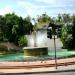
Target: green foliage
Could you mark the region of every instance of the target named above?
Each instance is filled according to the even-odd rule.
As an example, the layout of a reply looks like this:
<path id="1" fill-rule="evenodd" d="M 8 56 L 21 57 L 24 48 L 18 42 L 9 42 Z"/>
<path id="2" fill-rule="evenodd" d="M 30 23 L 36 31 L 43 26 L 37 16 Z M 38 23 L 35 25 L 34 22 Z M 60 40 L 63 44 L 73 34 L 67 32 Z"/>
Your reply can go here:
<path id="1" fill-rule="evenodd" d="M 27 40 L 26 36 L 21 36 L 20 38 L 19 36 L 18 42 L 19 46 L 24 47 L 22 46 L 27 46 L 28 41 Z"/>
<path id="2" fill-rule="evenodd" d="M 64 14 L 66 13 L 62 14 L 58 14 L 58 18 L 57 16 L 56 22 L 63 23 L 68 23 L 72 22 L 72 16 L 71 18 L 70 14 Z"/>
<path id="3" fill-rule="evenodd" d="M 5 40 L 10 42 L 14 42 L 13 43 L 18 45 L 21 46 L 27 46 L 27 41 L 25 36 L 24 38 L 24 35 L 29 34 L 36 30 L 40 28 L 47 27 L 50 23 L 54 23 L 55 25 L 55 23 L 61 25 L 63 24 L 62 31 L 61 40 L 63 44 L 63 45 L 65 48 L 74 47 L 75 41 L 75 15 L 71 16 L 68 14 L 61 14 L 63 15 L 59 14 L 58 17 L 53 19 L 51 18 L 45 13 L 40 16 L 36 17 L 38 18 L 36 19 L 33 18 L 33 20 L 35 23 L 34 27 L 31 22 L 31 18 L 32 17 L 28 16 L 27 17 L 23 19 L 23 18 L 18 16 L 14 13 L 11 14 L 6 14 L 5 16 L 1 16 L 0 14 L 0 41 L 5 41 Z M 73 27 L 71 26 L 70 28 L 68 24 L 72 22 L 73 20 Z M 67 26 L 65 28 L 65 24 L 66 22 Z M 69 35 L 72 34 L 72 36 Z"/>
<path id="4" fill-rule="evenodd" d="M 31 22 L 26 20 L 25 18 L 24 20 L 24 28 L 26 29 L 24 29 L 26 33 L 24 34 L 30 34 L 33 30 L 33 26 Z"/>
<path id="5" fill-rule="evenodd" d="M 62 29 L 61 36 L 61 40 L 63 44 L 63 48 L 69 49 L 73 49 L 73 44 L 74 46 L 73 40 L 73 36 L 74 38 L 73 33 L 75 35 L 74 33 L 75 31 L 74 27 L 72 27 L 72 23 L 74 16 L 75 15 L 71 16 L 70 14 L 61 14 L 63 15 L 59 14 L 56 20 L 56 23 L 63 24 Z"/>
<path id="6" fill-rule="evenodd" d="M 70 49 L 72 49 L 72 39 L 73 41 L 72 36 L 66 35 L 63 37 L 62 38 L 63 48 Z"/>
<path id="7" fill-rule="evenodd" d="M 70 49 L 72 49 L 72 43 L 73 37 L 72 39 L 72 34 L 70 34 L 68 33 L 69 29 L 68 30 L 67 26 L 63 25 L 62 30 L 62 35 L 61 40 L 63 44 L 63 48 Z"/>
<path id="8" fill-rule="evenodd" d="M 3 41 L 4 39 L 4 35 L 6 34 L 3 34 L 5 31 L 6 30 L 5 25 L 5 18 L 4 17 L 0 15 L 0 41 Z"/>
<path id="9" fill-rule="evenodd" d="M 65 25 L 63 25 L 62 30 L 62 35 L 61 40 L 63 44 L 63 48 L 66 48 L 66 44 L 68 43 L 66 43 L 68 35 L 67 33 L 67 29 Z"/>
<path id="10" fill-rule="evenodd" d="M 29 17 L 28 17 L 24 19 L 23 18 L 18 16 L 14 13 L 10 14 L 6 14 L 5 16 L 0 16 L 0 39 L 1 41 L 5 40 L 9 40 L 7 41 L 12 42 L 18 45 L 18 40 L 20 36 L 25 36 L 23 35 L 30 34 L 33 30 L 33 26 L 31 22 Z"/>
<path id="11" fill-rule="evenodd" d="M 73 24 L 72 31 L 73 43 L 73 47 L 75 50 L 75 15 L 73 15 Z"/>
<path id="12" fill-rule="evenodd" d="M 62 37 L 61 37 L 61 40 L 63 44 L 63 48 L 67 48 L 67 49 L 75 49 L 75 45 L 74 45 L 75 44 L 75 18 L 74 18 L 74 14 L 72 18 L 71 17 L 69 17 L 69 15 L 67 15 L 65 13 L 64 18 L 66 25 L 63 25 L 63 27 L 62 27 Z M 69 23 L 67 23 L 71 21 L 72 25 L 69 25 Z M 73 20 L 73 23 L 72 23 Z M 73 25 L 73 26 L 72 26 Z"/>
<path id="13" fill-rule="evenodd" d="M 42 15 L 37 17 L 37 23 L 36 24 L 37 28 L 43 28 L 44 26 L 48 26 L 51 21 L 51 18 L 45 13 L 43 14 Z"/>
<path id="14" fill-rule="evenodd" d="M 28 22 L 32 21 L 31 20 L 31 17 L 29 16 L 28 16 L 24 19 Z"/>
<path id="15" fill-rule="evenodd" d="M 41 14 L 43 15 L 39 17 L 41 18 L 38 18 L 38 22 L 50 22 L 49 19 L 50 21 L 50 17 L 45 13 L 46 14 Z"/>
<path id="16" fill-rule="evenodd" d="M 73 45 L 72 47 L 72 42 L 73 38 L 70 36 L 71 37 L 68 36 L 66 40 L 64 46 L 66 47 L 64 48 L 71 49 L 72 49 Z"/>

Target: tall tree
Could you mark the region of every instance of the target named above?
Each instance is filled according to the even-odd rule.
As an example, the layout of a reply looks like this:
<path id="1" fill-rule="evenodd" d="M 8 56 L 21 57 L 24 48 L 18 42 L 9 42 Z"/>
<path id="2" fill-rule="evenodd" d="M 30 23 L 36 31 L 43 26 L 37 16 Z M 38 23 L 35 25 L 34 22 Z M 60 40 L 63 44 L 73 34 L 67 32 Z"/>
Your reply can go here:
<path id="1" fill-rule="evenodd" d="M 5 20 L 3 16 L 0 15 L 0 39 L 2 42 L 5 38 L 4 37 L 5 34 L 4 33 L 6 30 Z"/>
<path id="2" fill-rule="evenodd" d="M 73 15 L 73 23 L 72 32 L 73 42 L 72 40 L 73 44 L 74 49 L 75 47 L 74 48 L 75 45 L 75 15 Z"/>
<path id="3" fill-rule="evenodd" d="M 18 25 L 18 21 L 19 17 L 13 13 L 11 14 L 6 14 L 5 16 L 6 24 L 6 28 L 5 35 L 6 33 L 5 37 L 9 40 L 7 41 L 14 42 L 15 42 L 16 36 L 17 35 L 13 34 L 12 29 L 14 26 L 14 25 Z"/>
<path id="4" fill-rule="evenodd" d="M 8 39 L 9 42 L 14 42 L 12 43 L 18 44 L 18 39 L 22 36 L 28 34 L 33 31 L 33 26 L 31 22 L 29 21 L 31 20 L 25 19 L 21 18 L 23 17 L 19 17 L 14 13 L 10 14 L 6 14 L 4 17 L 5 21 L 4 23 L 5 23 L 4 27 L 5 25 L 5 30 L 1 31 L 4 32 L 2 33 L 6 35 L 4 37 Z"/>
<path id="5" fill-rule="evenodd" d="M 37 25 L 36 23 L 37 28 L 41 28 L 45 26 L 48 26 L 51 21 L 51 18 L 45 13 L 43 14 L 42 15 L 37 17 Z"/>
<path id="6" fill-rule="evenodd" d="M 30 17 L 26 17 L 24 20 L 24 23 L 26 34 L 30 34 L 33 30 L 33 26 L 31 22 L 31 18 Z"/>

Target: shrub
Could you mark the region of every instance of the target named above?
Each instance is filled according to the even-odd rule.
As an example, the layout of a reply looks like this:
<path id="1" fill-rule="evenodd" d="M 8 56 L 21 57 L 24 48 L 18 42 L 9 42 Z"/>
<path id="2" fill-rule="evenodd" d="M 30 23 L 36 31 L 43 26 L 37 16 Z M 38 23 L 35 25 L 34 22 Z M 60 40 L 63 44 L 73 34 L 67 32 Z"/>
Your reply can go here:
<path id="1" fill-rule="evenodd" d="M 72 49 L 73 46 L 71 45 L 73 45 L 72 42 L 73 41 L 72 34 L 69 34 L 68 31 L 69 29 L 64 25 L 62 29 L 62 33 L 61 40 L 63 44 L 63 48 L 70 49 Z"/>
<path id="2" fill-rule="evenodd" d="M 63 48 L 70 49 L 72 49 L 72 37 L 67 36 L 69 37 L 65 38 L 62 42 L 63 42 Z"/>
<path id="3" fill-rule="evenodd" d="M 27 46 L 28 41 L 27 40 L 26 36 L 21 36 L 20 38 L 19 36 L 18 43 L 18 44 L 20 47 Z"/>

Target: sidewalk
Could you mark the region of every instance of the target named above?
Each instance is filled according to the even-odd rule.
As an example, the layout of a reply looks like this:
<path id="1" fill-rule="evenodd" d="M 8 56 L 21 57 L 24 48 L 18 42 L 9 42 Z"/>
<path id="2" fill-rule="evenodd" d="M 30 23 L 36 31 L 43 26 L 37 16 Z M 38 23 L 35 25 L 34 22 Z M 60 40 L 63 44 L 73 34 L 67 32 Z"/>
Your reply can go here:
<path id="1" fill-rule="evenodd" d="M 70 71 L 74 71 L 75 69 L 75 65 L 70 65 L 66 66 L 60 66 L 56 69 L 55 67 L 49 67 L 37 68 L 31 68 L 25 69 L 27 68 L 19 69 L 0 69 L 0 72 L 1 74 L 6 73 L 27 73 L 25 74 L 30 73 L 40 73 L 47 72 L 45 73 L 50 72 L 48 73 L 52 72 L 50 73 L 55 72 L 59 72 Z"/>
<path id="2" fill-rule="evenodd" d="M 3 69 L 12 68 L 10 69 L 15 68 L 33 68 L 46 67 L 54 67 L 55 65 L 55 60 L 46 60 L 42 61 L 35 61 L 25 62 L 19 61 L 21 62 L 15 61 L 5 61 L 7 62 L 4 61 L 0 62 L 0 69 Z M 58 58 L 57 63 L 59 66 L 64 65 L 70 65 L 68 64 L 72 65 L 75 64 L 75 58 L 68 58 L 66 59 L 59 59 Z"/>
<path id="3" fill-rule="evenodd" d="M 57 61 L 58 65 L 61 64 L 63 64 L 63 66 L 59 65 L 61 66 L 58 66 L 57 70 L 55 67 L 55 61 L 54 60 L 50 60 L 44 61 L 41 63 L 41 61 L 27 62 L 0 62 L 0 73 L 30 73 L 37 72 L 35 73 L 40 72 L 51 72 L 64 71 L 68 71 L 75 70 L 75 58 L 70 58 L 66 59 L 61 59 Z M 65 62 L 67 65 L 64 65 Z M 51 67 L 51 65 L 52 65 L 52 66 Z M 38 66 L 39 66 L 39 67 L 38 68 Z"/>

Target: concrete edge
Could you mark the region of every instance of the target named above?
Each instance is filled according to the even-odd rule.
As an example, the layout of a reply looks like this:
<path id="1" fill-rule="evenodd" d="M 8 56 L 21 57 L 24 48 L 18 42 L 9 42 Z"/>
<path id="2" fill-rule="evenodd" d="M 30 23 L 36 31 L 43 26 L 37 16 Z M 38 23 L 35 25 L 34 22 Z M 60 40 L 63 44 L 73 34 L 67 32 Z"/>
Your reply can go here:
<path id="1" fill-rule="evenodd" d="M 71 69 L 73 70 L 61 70 L 51 71 L 47 71 L 35 72 L 27 72 L 15 73 L 5 73 L 1 72 L 0 75 L 11 75 L 15 74 L 13 75 L 18 74 L 36 74 L 49 73 L 55 73 L 68 72 L 75 72 L 75 69 Z"/>

